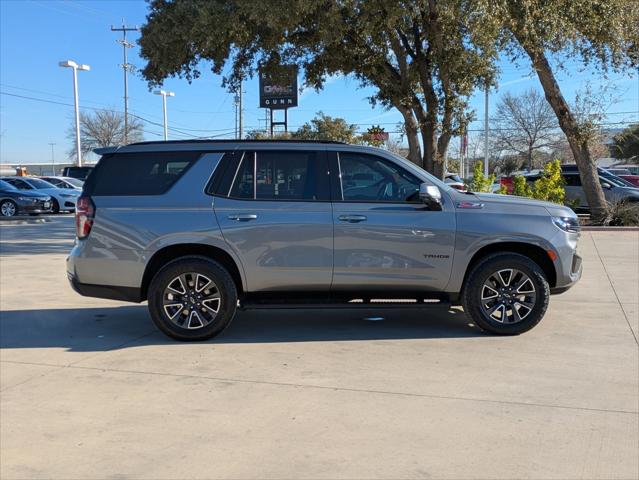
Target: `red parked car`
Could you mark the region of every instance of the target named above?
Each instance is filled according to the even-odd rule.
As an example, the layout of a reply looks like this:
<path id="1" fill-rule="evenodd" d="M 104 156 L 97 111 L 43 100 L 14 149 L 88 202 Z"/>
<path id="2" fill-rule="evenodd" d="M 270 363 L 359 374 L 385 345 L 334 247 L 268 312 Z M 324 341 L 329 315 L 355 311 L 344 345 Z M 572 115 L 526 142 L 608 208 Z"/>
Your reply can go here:
<path id="1" fill-rule="evenodd" d="M 629 182 L 638 187 L 639 187 L 639 175 L 634 175 L 629 169 L 625 168 L 617 167 L 605 169 L 612 174 L 625 180 Z"/>

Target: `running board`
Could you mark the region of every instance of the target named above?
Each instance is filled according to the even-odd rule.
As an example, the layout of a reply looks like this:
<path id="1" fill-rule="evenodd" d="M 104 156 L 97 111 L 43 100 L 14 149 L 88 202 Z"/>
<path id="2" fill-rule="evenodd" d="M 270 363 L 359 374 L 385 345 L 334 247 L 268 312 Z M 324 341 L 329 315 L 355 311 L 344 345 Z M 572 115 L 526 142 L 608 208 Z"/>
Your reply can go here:
<path id="1" fill-rule="evenodd" d="M 447 300 L 441 299 L 358 299 L 347 301 L 331 300 L 319 301 L 315 299 L 308 301 L 299 300 L 293 301 L 278 301 L 252 300 L 248 299 L 243 301 L 238 300 L 238 306 L 240 310 L 275 309 L 386 309 L 426 308 L 439 307 L 449 307 L 451 303 Z"/>

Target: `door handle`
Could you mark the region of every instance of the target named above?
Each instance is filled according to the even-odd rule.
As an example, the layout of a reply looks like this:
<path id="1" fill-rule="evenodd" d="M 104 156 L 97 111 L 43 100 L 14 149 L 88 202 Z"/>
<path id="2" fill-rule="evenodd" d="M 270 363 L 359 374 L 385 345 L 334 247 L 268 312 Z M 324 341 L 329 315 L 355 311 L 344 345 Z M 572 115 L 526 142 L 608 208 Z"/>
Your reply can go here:
<path id="1" fill-rule="evenodd" d="M 227 217 L 229 220 L 242 221 L 246 221 L 255 220 L 259 217 L 255 214 L 232 214 Z"/>
<path id="2" fill-rule="evenodd" d="M 367 217 L 363 215 L 340 215 L 338 218 L 339 220 L 344 222 L 355 223 L 362 222 L 367 220 Z"/>

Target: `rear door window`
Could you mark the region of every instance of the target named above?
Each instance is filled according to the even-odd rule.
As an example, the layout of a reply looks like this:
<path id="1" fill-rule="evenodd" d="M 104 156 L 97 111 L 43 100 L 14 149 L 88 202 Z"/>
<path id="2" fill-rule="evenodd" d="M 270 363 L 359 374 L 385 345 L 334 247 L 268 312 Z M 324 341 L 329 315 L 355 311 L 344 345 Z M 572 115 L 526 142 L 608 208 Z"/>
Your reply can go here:
<path id="1" fill-rule="evenodd" d="M 167 192 L 201 155 L 201 152 L 146 152 L 142 153 L 124 153 L 109 155 L 102 158 L 95 170 L 88 178 L 84 186 L 86 194 L 98 196 L 114 196 L 159 195 Z"/>
<path id="2" fill-rule="evenodd" d="M 250 152 L 245 153 L 241 163 L 235 174 L 229 197 L 233 198 L 262 200 L 267 201 L 330 201 L 328 170 L 324 152 L 304 151 L 259 151 L 254 153 Z"/>

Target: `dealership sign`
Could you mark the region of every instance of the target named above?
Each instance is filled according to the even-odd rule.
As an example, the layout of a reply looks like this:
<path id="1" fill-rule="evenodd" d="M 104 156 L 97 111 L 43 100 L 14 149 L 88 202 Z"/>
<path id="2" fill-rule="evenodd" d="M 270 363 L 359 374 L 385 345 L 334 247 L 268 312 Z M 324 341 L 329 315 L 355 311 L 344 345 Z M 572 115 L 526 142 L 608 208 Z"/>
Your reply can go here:
<path id="1" fill-rule="evenodd" d="M 297 75 L 298 71 L 297 66 L 293 65 L 278 66 L 271 72 L 260 68 L 259 77 L 259 107 L 273 109 L 286 109 L 298 106 L 298 92 Z"/>

